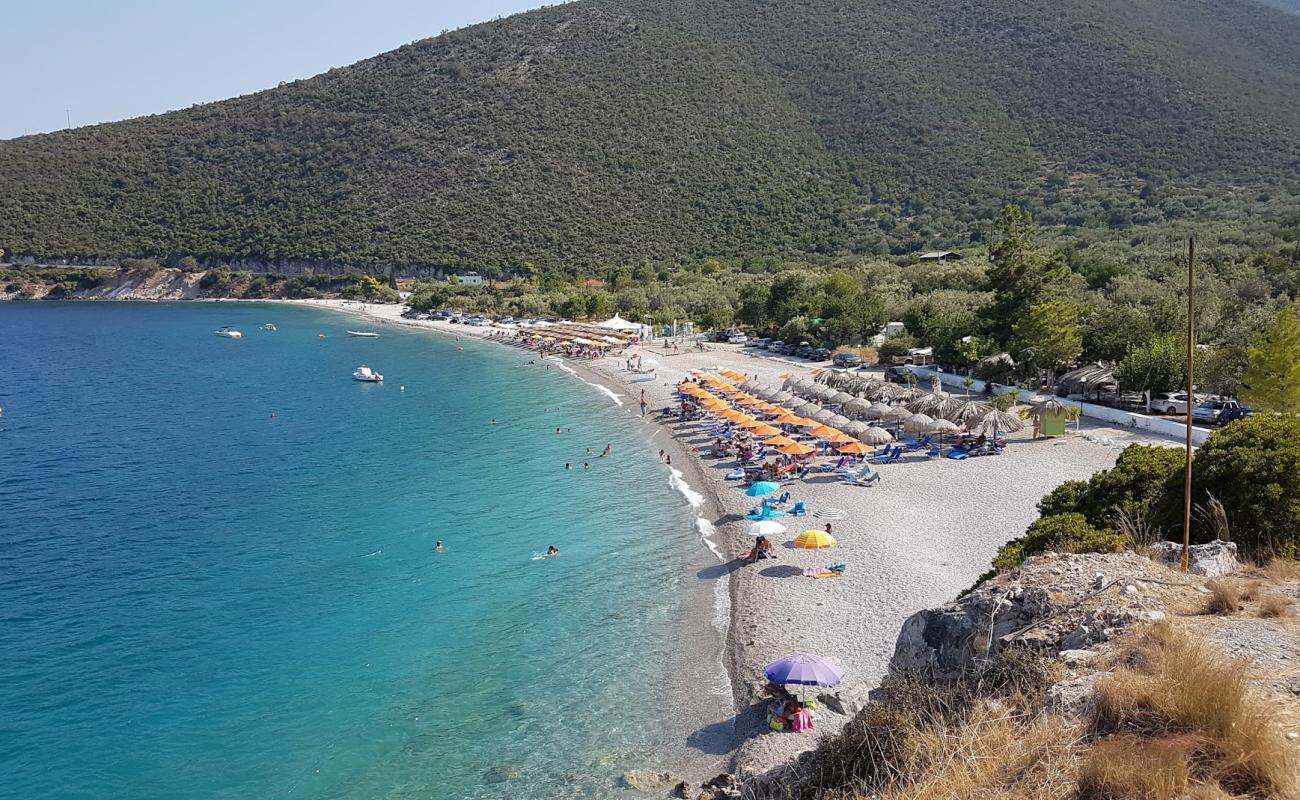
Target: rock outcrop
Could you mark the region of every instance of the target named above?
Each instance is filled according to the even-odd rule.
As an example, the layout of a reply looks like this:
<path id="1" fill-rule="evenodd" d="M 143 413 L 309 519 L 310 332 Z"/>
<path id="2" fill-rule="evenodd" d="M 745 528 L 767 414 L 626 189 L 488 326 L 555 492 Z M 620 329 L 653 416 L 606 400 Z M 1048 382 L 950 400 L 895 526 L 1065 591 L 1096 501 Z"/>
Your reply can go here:
<path id="1" fill-rule="evenodd" d="M 1048 655 L 1071 650 L 1083 650 L 1106 641 L 1133 623 L 1154 621 L 1163 617 L 1167 603 L 1200 580 L 1176 572 L 1143 556 L 1128 552 L 1113 554 L 1047 554 L 1029 559 L 1020 568 L 985 582 L 950 605 L 913 614 L 903 625 L 891 664 L 891 671 L 921 673 L 942 680 L 955 678 L 1005 647 L 1026 646 Z"/>
<path id="2" fill-rule="evenodd" d="M 1189 547 L 1189 570 L 1191 574 L 1209 577 L 1217 577 L 1229 574 L 1238 569 L 1237 546 L 1234 542 L 1214 541 L 1206 544 L 1196 545 Z M 1171 567 L 1176 569 L 1181 567 L 1181 543 L 1162 541 L 1152 546 L 1152 557 Z"/>

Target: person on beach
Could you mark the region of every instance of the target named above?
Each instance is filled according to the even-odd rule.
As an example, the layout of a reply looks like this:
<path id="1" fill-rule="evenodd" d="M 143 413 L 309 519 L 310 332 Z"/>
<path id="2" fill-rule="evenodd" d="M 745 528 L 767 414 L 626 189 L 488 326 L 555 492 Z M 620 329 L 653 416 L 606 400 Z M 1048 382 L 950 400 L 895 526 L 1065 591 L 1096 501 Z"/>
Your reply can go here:
<path id="1" fill-rule="evenodd" d="M 664 460 L 665 454 L 665 452 L 662 448 L 658 453 L 658 457 L 661 462 Z"/>
<path id="2" fill-rule="evenodd" d="M 665 464 L 671 466 L 671 456 L 666 454 L 665 457 Z"/>
<path id="3" fill-rule="evenodd" d="M 554 545 L 550 545 L 552 546 L 548 546 L 546 553 L 546 557 L 553 557 L 558 555 L 559 551 Z"/>
<path id="4" fill-rule="evenodd" d="M 828 535 L 832 535 L 832 524 L 829 522 L 825 524 L 825 531 Z"/>
<path id="5" fill-rule="evenodd" d="M 776 558 L 771 541 L 764 536 L 760 536 L 756 539 L 754 547 L 745 557 L 749 563 L 753 563 L 759 560 Z"/>
<path id="6" fill-rule="evenodd" d="M 441 553 L 445 551 L 445 548 L 442 541 L 438 540 L 435 545 L 435 552 Z"/>

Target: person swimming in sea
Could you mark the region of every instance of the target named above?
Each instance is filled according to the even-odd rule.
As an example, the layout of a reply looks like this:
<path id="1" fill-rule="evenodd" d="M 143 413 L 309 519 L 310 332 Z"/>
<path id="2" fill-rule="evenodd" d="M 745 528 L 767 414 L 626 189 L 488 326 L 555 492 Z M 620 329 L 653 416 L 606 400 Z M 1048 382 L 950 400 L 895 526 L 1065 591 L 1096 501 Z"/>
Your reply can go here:
<path id="1" fill-rule="evenodd" d="M 444 543 L 440 540 L 437 540 L 435 546 L 435 552 L 441 553 L 445 551 Z"/>
<path id="2" fill-rule="evenodd" d="M 546 557 L 551 557 L 559 555 L 559 550 L 553 545 L 548 546 L 546 553 L 545 552 Z"/>
<path id="3" fill-rule="evenodd" d="M 495 425 L 497 424 L 497 420 L 494 418 L 492 418 L 490 422 L 491 425 Z"/>

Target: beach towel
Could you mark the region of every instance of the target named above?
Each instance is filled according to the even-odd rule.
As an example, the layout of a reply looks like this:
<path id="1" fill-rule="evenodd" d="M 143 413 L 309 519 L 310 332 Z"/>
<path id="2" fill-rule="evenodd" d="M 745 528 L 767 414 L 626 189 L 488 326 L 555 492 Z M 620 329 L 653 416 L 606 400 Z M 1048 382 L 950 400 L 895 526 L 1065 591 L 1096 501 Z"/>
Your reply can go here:
<path id="1" fill-rule="evenodd" d="M 793 732 L 798 733 L 808 731 L 813 729 L 812 715 L 808 710 L 803 709 L 795 713 L 792 723 L 792 728 Z"/>

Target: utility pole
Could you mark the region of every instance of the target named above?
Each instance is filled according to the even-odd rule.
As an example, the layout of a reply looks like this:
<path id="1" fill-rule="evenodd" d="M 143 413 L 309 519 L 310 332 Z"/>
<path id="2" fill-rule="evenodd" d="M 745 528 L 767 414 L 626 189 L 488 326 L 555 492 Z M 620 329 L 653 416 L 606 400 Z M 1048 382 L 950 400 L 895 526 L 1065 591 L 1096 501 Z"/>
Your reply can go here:
<path id="1" fill-rule="evenodd" d="M 1185 486 L 1184 509 L 1183 543 L 1181 555 L 1181 571 L 1187 574 L 1189 567 L 1189 555 L 1192 497 L 1193 426 L 1194 386 L 1195 318 L 1195 246 L 1194 237 L 1189 237 L 1188 246 L 1188 303 L 1187 326 L 1186 400 Z"/>
<path id="2" fill-rule="evenodd" d="M 70 114 L 70 109 L 65 109 L 65 111 L 67 122 L 67 128 L 71 129 Z"/>

